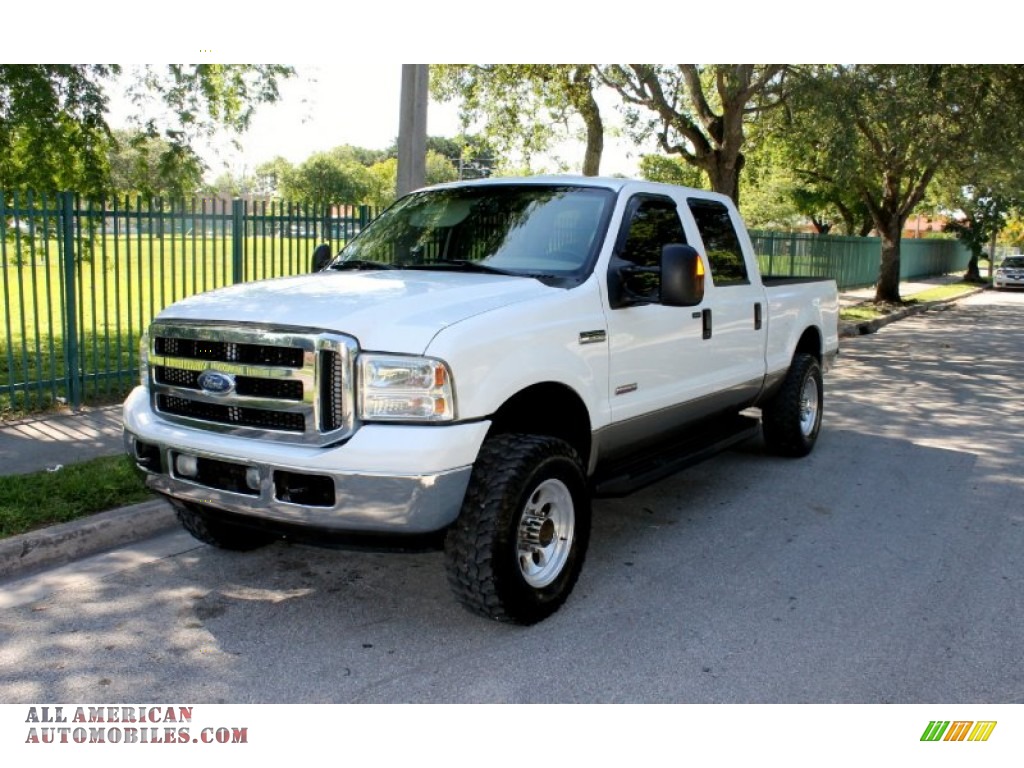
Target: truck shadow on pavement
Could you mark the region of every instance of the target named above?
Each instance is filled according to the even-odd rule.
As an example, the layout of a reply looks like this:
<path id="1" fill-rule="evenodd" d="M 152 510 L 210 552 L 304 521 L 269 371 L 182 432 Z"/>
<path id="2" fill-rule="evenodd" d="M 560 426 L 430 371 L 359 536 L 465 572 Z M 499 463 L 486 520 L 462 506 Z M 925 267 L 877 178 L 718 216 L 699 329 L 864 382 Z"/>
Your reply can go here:
<path id="1" fill-rule="evenodd" d="M 202 546 L 112 579 L 78 586 L 39 603 L 3 613 L 2 701 L 352 702 L 811 701 L 917 701 L 961 698 L 928 678 L 935 657 L 978 632 L 977 621 L 1004 632 L 1020 617 L 977 607 L 973 598 L 1000 572 L 998 525 L 979 543 L 964 537 L 964 528 L 979 524 L 984 510 L 961 479 L 976 472 L 972 454 L 831 429 L 810 458 L 798 462 L 765 457 L 754 443 L 623 499 L 598 500 L 590 555 L 575 593 L 557 615 L 532 629 L 495 624 L 467 614 L 450 599 L 439 553 L 406 555 L 343 552 L 280 544 L 244 556 Z M 970 700 L 1002 700 L 1004 687 L 980 673 Z M 934 598 L 943 583 L 959 585 L 937 607 Z M 1020 589 L 1019 575 L 1000 589 Z"/>

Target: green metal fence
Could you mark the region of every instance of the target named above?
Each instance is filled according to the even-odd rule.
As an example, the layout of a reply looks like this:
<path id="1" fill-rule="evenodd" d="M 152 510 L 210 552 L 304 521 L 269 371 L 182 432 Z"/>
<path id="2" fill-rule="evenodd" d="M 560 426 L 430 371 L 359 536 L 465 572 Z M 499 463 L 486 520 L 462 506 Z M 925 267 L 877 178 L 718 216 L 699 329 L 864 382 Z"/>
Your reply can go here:
<path id="1" fill-rule="evenodd" d="M 125 394 L 137 380 L 139 335 L 162 308 L 186 296 L 237 282 L 303 273 L 310 269 L 313 249 L 326 241 L 335 251 L 377 213 L 366 206 L 341 206 L 326 210 L 283 203 L 207 200 L 169 202 L 123 199 L 102 204 L 83 201 L 68 192 L 56 196 L 0 195 L 0 290 L 4 303 L 0 341 L 0 415 L 43 409 L 61 401 L 76 406 L 84 402 L 110 401 Z M 876 239 L 756 232 L 751 234 L 764 274 L 835 277 L 841 289 L 874 284 L 878 270 L 881 243 Z M 910 277 L 959 271 L 966 267 L 968 253 L 954 241 L 921 240 L 903 242 L 901 275 Z"/>
<path id="2" fill-rule="evenodd" d="M 750 233 L 763 275 L 778 277 L 789 276 L 825 277 L 835 279 L 840 290 L 844 290 L 874 285 L 877 280 L 881 258 L 881 242 L 880 238 L 829 236 L 801 233 L 788 233 L 757 231 Z M 901 279 L 947 274 L 965 270 L 971 254 L 959 241 L 950 239 L 903 239 L 901 243 L 900 266 Z"/>
<path id="3" fill-rule="evenodd" d="M 0 338 L 0 413 L 7 414 L 43 409 L 61 401 L 72 405 L 115 398 L 129 390 L 137 377 L 139 335 L 162 308 L 186 296 L 243 281 L 303 273 L 310 270 L 312 251 L 323 242 L 335 249 L 356 234 L 377 212 L 365 206 L 342 206 L 327 210 L 290 204 L 233 200 L 149 201 L 125 199 L 102 204 L 79 200 L 68 192 L 56 196 L 0 195 L 0 291 L 4 300 L 3 334 Z"/>

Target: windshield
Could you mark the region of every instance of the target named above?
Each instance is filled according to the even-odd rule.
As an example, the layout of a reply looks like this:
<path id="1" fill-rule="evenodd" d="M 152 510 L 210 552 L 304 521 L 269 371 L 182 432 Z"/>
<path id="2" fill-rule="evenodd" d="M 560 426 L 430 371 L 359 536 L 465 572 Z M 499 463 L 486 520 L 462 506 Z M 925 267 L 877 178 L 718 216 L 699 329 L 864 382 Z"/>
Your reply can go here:
<path id="1" fill-rule="evenodd" d="M 1000 266 L 1004 268 L 1011 268 L 1015 269 L 1024 268 L 1024 257 L 1007 257 Z"/>
<path id="2" fill-rule="evenodd" d="M 497 184 L 427 190 L 403 197 L 344 248 L 330 267 L 334 269 L 359 268 L 467 269 L 537 277 L 555 277 L 575 274 L 590 264 L 600 245 L 614 199 L 612 190 L 585 187 Z"/>

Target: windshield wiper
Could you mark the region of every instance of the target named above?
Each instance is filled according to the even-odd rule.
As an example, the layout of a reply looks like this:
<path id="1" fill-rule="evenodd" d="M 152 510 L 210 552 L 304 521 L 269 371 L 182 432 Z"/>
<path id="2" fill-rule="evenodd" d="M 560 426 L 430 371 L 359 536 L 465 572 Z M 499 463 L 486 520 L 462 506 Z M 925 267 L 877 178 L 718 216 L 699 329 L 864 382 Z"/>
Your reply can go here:
<path id="1" fill-rule="evenodd" d="M 441 259 L 427 263 L 406 265 L 405 268 L 410 269 L 418 269 L 429 270 L 437 267 L 452 268 L 460 271 L 475 272 L 512 276 L 527 276 L 522 273 L 505 270 L 474 261 L 463 259 Z"/>
<path id="2" fill-rule="evenodd" d="M 356 270 L 389 270 L 396 269 L 396 265 L 373 261 L 358 259 L 351 259 L 334 264 L 328 268 L 336 271 Z"/>

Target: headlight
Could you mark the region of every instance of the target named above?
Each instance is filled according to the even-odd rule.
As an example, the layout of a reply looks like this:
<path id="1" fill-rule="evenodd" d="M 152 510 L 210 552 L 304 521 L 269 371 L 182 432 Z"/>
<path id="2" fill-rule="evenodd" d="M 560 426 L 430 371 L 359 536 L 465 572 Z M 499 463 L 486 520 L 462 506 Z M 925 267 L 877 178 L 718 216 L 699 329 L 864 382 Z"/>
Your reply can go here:
<path id="1" fill-rule="evenodd" d="M 361 419 L 369 421 L 413 421 L 441 422 L 455 420 L 455 410 L 452 378 L 444 362 L 428 358 L 389 356 L 366 354 L 359 357 L 359 401 Z"/>
<path id="2" fill-rule="evenodd" d="M 148 330 L 141 334 L 139 353 L 139 366 L 140 382 L 142 386 L 148 386 L 149 368 L 149 362 L 148 358 L 149 348 L 149 339 Z"/>

